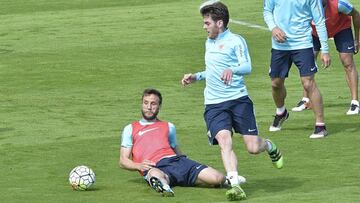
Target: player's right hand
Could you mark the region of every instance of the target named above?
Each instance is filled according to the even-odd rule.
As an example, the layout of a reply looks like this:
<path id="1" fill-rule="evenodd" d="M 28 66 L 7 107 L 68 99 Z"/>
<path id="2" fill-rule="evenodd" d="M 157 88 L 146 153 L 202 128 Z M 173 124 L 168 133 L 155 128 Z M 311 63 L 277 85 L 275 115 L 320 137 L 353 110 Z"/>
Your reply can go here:
<path id="1" fill-rule="evenodd" d="M 141 164 L 140 162 L 139 170 L 141 171 L 145 171 L 149 170 L 155 166 L 156 164 L 149 160 L 144 160 Z"/>
<path id="2" fill-rule="evenodd" d="M 187 73 L 189 74 L 185 74 L 182 79 L 181 82 L 182 85 L 185 86 L 190 84 L 196 80 L 195 74 L 194 76 L 192 73 Z"/>
<path id="3" fill-rule="evenodd" d="M 276 41 L 280 43 L 284 43 L 286 41 L 287 37 L 284 31 L 279 28 L 280 27 L 277 27 L 273 28 L 272 32 L 272 36 Z"/>
<path id="4" fill-rule="evenodd" d="M 331 64 L 331 59 L 329 53 L 321 53 L 321 56 L 322 66 L 324 69 L 328 68 Z"/>

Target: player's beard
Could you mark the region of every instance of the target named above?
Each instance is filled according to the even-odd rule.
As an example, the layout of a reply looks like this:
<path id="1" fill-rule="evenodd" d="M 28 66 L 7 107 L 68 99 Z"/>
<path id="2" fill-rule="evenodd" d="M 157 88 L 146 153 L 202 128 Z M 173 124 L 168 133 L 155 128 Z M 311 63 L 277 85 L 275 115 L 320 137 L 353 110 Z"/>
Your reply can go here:
<path id="1" fill-rule="evenodd" d="M 142 113 L 142 115 L 145 120 L 150 121 L 155 120 L 157 117 L 159 110 L 156 110 L 154 113 L 153 112 L 151 116 L 147 116 L 143 110 L 141 111 Z"/>

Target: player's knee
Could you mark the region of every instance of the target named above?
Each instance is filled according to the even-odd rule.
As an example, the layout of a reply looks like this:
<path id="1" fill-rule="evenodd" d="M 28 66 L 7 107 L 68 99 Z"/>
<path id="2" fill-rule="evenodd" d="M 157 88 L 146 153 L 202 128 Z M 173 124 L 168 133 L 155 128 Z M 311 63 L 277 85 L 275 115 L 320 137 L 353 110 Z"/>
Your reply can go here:
<path id="1" fill-rule="evenodd" d="M 154 168 L 153 168 L 149 170 L 147 174 L 148 177 L 150 178 L 156 176 L 154 177 L 158 177 L 162 175 L 160 171 L 158 169 Z"/>
<path id="2" fill-rule="evenodd" d="M 279 89 L 283 88 L 283 84 L 280 82 L 273 80 L 275 81 L 272 81 L 271 85 L 272 83 L 272 89 L 276 90 Z"/>
<path id="3" fill-rule="evenodd" d="M 147 174 L 148 177 L 152 177 L 156 175 L 155 174 L 154 170 L 149 170 Z"/>
<path id="4" fill-rule="evenodd" d="M 260 152 L 260 148 L 258 144 L 256 143 L 251 143 L 246 145 L 248 153 L 251 154 L 258 154 Z"/>
<path id="5" fill-rule="evenodd" d="M 225 176 L 221 174 L 220 174 L 217 179 L 217 183 L 220 185 L 222 185 L 226 180 Z"/>
<path id="6" fill-rule="evenodd" d="M 262 140 L 260 137 L 256 136 L 248 135 L 244 135 L 244 140 L 246 148 L 248 152 L 248 153 L 253 154 L 257 154 L 261 152 L 261 148 Z"/>
<path id="7" fill-rule="evenodd" d="M 225 131 L 223 132 L 219 132 L 216 136 L 216 138 L 218 142 L 219 146 L 222 149 L 220 150 L 225 150 L 225 151 L 233 149 L 232 148 L 232 139 L 231 134 L 227 133 L 225 133 Z"/>
<path id="8" fill-rule="evenodd" d="M 315 83 L 316 82 L 312 79 L 308 79 L 310 80 L 303 81 L 303 87 L 306 92 L 312 92 L 316 86 Z"/>
<path id="9" fill-rule="evenodd" d="M 255 147 L 251 147 L 253 148 L 247 148 L 248 153 L 251 154 L 258 154 L 259 152 L 259 148 Z"/>
<path id="10" fill-rule="evenodd" d="M 355 64 L 353 63 L 344 63 L 343 66 L 345 71 L 348 72 L 353 72 L 351 71 L 355 70 Z"/>
<path id="11" fill-rule="evenodd" d="M 220 173 L 216 173 L 213 178 L 213 184 L 216 185 L 222 185 L 225 181 L 225 177 L 224 175 Z"/>

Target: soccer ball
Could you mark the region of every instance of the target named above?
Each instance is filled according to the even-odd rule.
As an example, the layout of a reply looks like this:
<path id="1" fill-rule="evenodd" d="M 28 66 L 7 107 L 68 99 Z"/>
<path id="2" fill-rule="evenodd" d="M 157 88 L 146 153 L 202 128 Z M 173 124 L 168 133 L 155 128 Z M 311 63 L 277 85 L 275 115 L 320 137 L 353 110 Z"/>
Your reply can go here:
<path id="1" fill-rule="evenodd" d="M 71 185 L 74 190 L 82 190 L 80 191 L 86 190 L 92 186 L 95 182 L 96 181 L 95 177 L 95 173 L 89 167 L 82 165 L 80 166 L 78 166 L 71 170 L 71 171 L 69 175 L 69 181 Z"/>

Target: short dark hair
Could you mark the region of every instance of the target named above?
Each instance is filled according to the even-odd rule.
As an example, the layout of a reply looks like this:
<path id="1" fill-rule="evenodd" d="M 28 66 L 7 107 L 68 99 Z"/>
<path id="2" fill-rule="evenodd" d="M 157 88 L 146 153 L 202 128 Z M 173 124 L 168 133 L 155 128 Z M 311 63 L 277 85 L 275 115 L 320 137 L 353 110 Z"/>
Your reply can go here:
<path id="1" fill-rule="evenodd" d="M 162 97 L 161 93 L 157 90 L 152 88 L 148 88 L 144 90 L 143 93 L 142 98 L 143 100 L 144 96 L 147 96 L 152 94 L 156 95 L 159 99 L 159 105 L 163 104 L 162 103 Z"/>
<path id="2" fill-rule="evenodd" d="M 216 22 L 220 20 L 222 20 L 224 24 L 224 26 L 226 29 L 229 21 L 229 13 L 228 9 L 226 5 L 220 2 L 215 2 L 215 3 L 208 5 L 206 5 L 200 9 L 200 12 L 203 17 L 209 15 L 213 21 L 214 20 Z"/>

